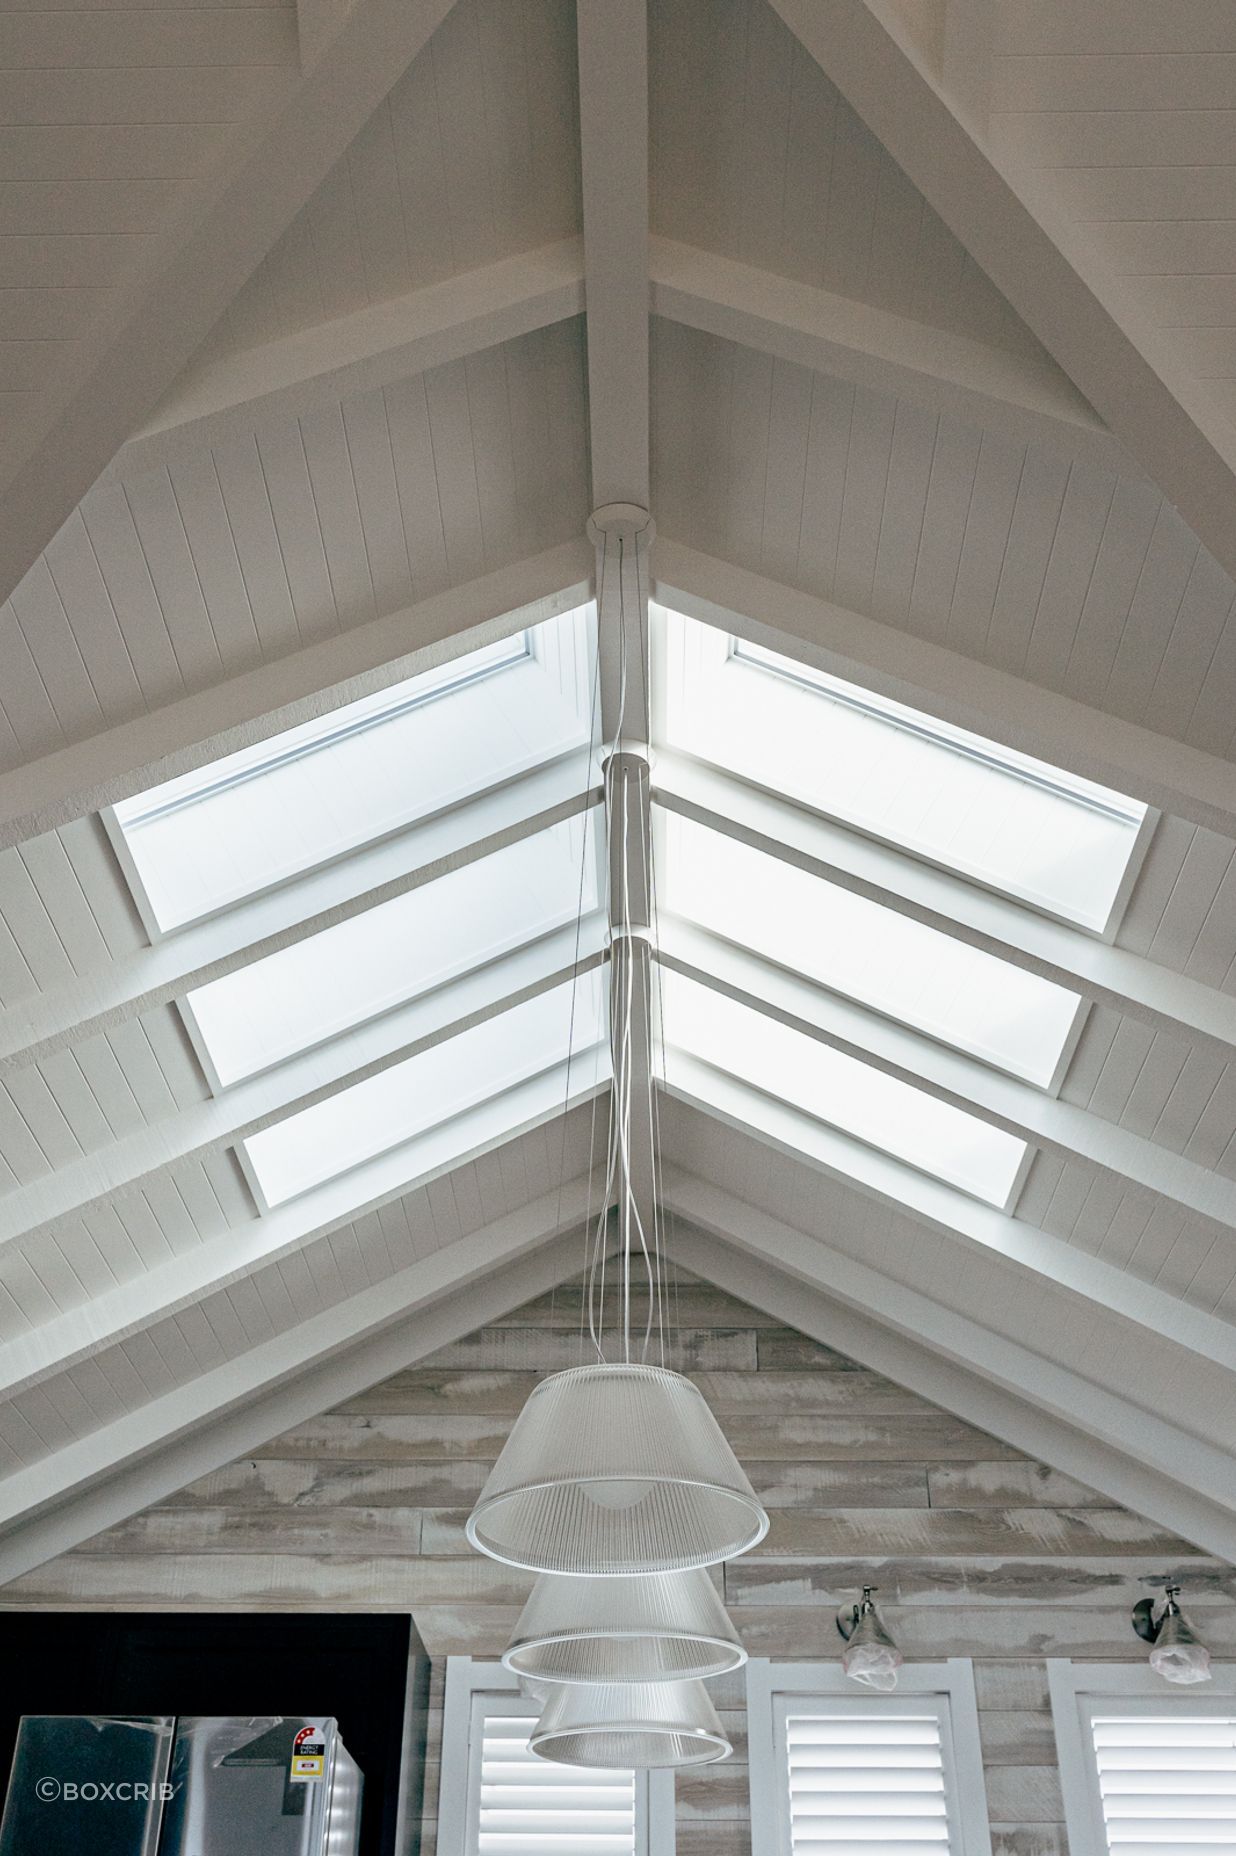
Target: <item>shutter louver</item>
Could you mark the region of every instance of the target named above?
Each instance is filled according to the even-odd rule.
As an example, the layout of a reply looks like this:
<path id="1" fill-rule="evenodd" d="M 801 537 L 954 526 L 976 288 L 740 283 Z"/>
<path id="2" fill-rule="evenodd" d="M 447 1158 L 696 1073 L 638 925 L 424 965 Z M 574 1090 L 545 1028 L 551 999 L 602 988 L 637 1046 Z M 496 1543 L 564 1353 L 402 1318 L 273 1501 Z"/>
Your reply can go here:
<path id="1" fill-rule="evenodd" d="M 1236 1849 L 1236 1717 L 1177 1713 L 1159 1718 L 1146 1714 L 1124 1718 L 1095 1715 L 1092 1720 L 1093 1739 L 1110 1856 L 1186 1856 L 1190 1853 L 1230 1856 Z"/>
<path id="2" fill-rule="evenodd" d="M 792 1856 L 934 1856 L 945 1856 L 951 1845 L 940 1722 L 936 1716 L 889 1709 L 878 1712 L 843 1712 L 788 1716 L 786 1723 Z"/>
<path id="3" fill-rule="evenodd" d="M 484 1716 L 476 1849 L 479 1856 L 636 1856 L 636 1783 L 634 1772 L 585 1769 L 555 1765 L 532 1754 L 528 1743 L 535 1721 L 533 1717 L 493 1712 Z"/>

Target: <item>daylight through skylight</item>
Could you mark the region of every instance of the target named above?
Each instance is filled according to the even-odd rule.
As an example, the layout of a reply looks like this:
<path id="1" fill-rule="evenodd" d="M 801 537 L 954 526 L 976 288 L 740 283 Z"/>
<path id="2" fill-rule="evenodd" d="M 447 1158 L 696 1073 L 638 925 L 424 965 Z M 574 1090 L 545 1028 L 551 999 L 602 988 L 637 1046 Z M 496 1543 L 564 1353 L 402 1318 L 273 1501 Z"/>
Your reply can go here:
<path id="1" fill-rule="evenodd" d="M 661 738 L 666 745 L 711 763 L 920 857 L 1094 932 L 1106 932 L 1130 882 L 1146 807 L 1135 801 L 766 651 L 675 612 L 657 613 L 662 642 Z"/>
<path id="2" fill-rule="evenodd" d="M 588 612 L 574 611 L 411 679 L 123 802 L 112 809 L 112 831 L 152 933 L 167 933 L 402 828 L 587 742 L 590 723 Z"/>

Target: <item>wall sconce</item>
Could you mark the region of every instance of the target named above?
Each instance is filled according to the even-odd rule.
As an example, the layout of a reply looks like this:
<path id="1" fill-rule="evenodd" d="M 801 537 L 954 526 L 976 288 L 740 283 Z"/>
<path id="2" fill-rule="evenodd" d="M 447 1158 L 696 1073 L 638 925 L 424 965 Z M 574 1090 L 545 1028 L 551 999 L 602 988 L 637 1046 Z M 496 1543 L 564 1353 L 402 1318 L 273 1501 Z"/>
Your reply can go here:
<path id="1" fill-rule="evenodd" d="M 897 1672 L 903 1661 L 903 1656 L 877 1613 L 872 1596 L 877 1587 L 864 1586 L 859 1604 L 842 1605 L 837 1614 L 837 1627 L 846 1644 L 841 1660 L 845 1675 L 873 1689 L 891 1692 L 897 1685 Z"/>
<path id="2" fill-rule="evenodd" d="M 1167 1681 L 1181 1685 L 1200 1683 L 1211 1679 L 1210 1652 L 1197 1636 L 1176 1603 L 1181 1587 L 1168 1583 L 1161 1602 L 1148 1597 L 1137 1602 L 1132 1613 L 1133 1628 L 1138 1636 L 1152 1645 L 1149 1656 L 1150 1666 Z"/>

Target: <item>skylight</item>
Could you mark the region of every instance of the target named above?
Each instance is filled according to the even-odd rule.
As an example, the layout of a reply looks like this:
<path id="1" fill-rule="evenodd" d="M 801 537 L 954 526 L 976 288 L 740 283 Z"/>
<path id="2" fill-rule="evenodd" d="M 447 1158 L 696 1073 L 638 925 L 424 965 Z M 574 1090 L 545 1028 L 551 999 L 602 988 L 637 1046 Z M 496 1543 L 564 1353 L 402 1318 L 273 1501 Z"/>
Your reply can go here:
<path id="1" fill-rule="evenodd" d="M 591 693 L 589 609 L 579 609 L 474 652 L 122 802 L 111 813 L 113 836 L 152 934 L 167 933 L 394 832 L 588 741 Z"/>
<path id="2" fill-rule="evenodd" d="M 190 992 L 185 1008 L 219 1087 L 227 1086 L 391 1010 L 411 998 L 545 934 L 597 907 L 600 813 L 594 810 L 586 820 L 577 818 L 538 833 Z"/>
<path id="3" fill-rule="evenodd" d="M 674 1081 L 673 1050 L 677 1050 L 873 1148 L 1003 1209 L 1009 1204 L 1028 1158 L 1027 1144 L 969 1114 L 726 997 L 700 982 L 662 969 L 660 987 L 667 1074 Z"/>
<path id="4" fill-rule="evenodd" d="M 594 969 L 572 985 L 565 983 L 525 1001 L 247 1138 L 241 1145 L 262 1202 L 271 1209 L 347 1171 L 409 1143 L 419 1135 L 567 1060 L 568 1046 L 581 1057 L 571 1081 L 576 1091 L 607 1074 L 608 1057 L 601 1047 L 605 1024 L 606 999 L 600 973 Z"/>
<path id="5" fill-rule="evenodd" d="M 697 823 L 673 814 L 658 814 L 658 892 L 662 907 L 817 983 L 1041 1087 L 1050 1087 L 1072 1042 L 1081 1000 L 1068 990 Z"/>
<path id="6" fill-rule="evenodd" d="M 661 738 L 668 744 L 928 860 L 1097 933 L 1107 932 L 1131 882 L 1146 808 L 1138 802 L 782 657 L 676 613 L 659 612 L 664 643 Z"/>

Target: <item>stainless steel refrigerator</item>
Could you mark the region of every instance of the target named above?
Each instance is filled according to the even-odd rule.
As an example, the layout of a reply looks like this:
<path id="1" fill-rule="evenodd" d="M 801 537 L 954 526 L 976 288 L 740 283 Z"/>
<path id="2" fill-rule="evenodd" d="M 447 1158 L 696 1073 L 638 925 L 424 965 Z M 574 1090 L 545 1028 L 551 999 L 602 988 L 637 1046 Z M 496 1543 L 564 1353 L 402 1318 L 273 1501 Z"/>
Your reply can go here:
<path id="1" fill-rule="evenodd" d="M 357 1856 L 362 1778 L 331 1717 L 127 1717 L 25 1716 L 21 1721 L 0 1834 L 0 1856 L 201 1856 Z"/>

